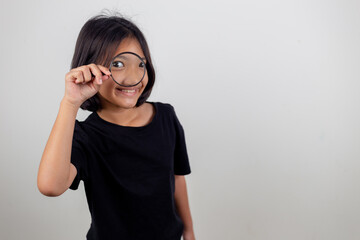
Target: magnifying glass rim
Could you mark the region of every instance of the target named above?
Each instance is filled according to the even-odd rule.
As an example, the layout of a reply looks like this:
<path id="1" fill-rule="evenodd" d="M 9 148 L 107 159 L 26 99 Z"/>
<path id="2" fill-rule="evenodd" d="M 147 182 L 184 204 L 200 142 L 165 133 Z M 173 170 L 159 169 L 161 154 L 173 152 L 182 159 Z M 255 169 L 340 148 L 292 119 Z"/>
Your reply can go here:
<path id="1" fill-rule="evenodd" d="M 120 53 L 113 58 L 110 64 L 109 71 L 111 72 L 112 64 L 115 59 L 121 55 L 126 54 L 132 54 L 138 57 L 143 64 L 144 64 L 145 68 L 144 73 L 140 81 L 135 84 L 131 85 L 124 85 L 119 83 L 113 78 L 112 73 L 110 74 L 112 75 L 110 75 L 114 82 L 119 85 L 125 87 L 132 87 L 138 85 L 143 79 L 146 73 L 146 65 L 142 58 L 137 54 L 133 52 L 122 52 Z"/>

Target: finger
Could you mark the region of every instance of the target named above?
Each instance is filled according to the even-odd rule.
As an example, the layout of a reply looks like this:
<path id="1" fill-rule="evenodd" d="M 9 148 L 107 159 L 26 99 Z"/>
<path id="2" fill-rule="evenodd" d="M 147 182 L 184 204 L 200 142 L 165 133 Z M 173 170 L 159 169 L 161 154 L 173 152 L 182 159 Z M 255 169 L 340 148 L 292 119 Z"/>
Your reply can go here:
<path id="1" fill-rule="evenodd" d="M 84 78 L 81 70 L 78 70 L 74 72 L 72 76 L 73 79 L 75 79 L 75 83 L 80 83 L 84 82 Z"/>
<path id="2" fill-rule="evenodd" d="M 98 67 L 98 66 L 94 64 L 89 64 L 91 65 L 88 65 L 92 73 L 92 74 L 95 78 L 94 82 L 98 83 L 96 84 L 101 84 L 102 82 L 102 73 Z"/>
<path id="3" fill-rule="evenodd" d="M 90 70 L 88 66 L 84 66 L 80 69 L 82 70 L 85 82 L 88 82 L 92 80 L 92 76 Z"/>
<path id="4" fill-rule="evenodd" d="M 108 68 L 101 65 L 97 65 L 100 70 L 106 75 L 111 75 L 111 73 Z"/>

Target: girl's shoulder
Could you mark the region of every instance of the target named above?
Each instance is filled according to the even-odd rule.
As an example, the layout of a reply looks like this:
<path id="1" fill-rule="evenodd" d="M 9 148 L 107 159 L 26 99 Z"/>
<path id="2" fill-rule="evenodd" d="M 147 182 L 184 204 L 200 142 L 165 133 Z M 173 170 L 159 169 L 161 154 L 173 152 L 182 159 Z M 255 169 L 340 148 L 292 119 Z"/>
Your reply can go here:
<path id="1" fill-rule="evenodd" d="M 160 115 L 164 116 L 169 120 L 176 118 L 176 114 L 174 106 L 172 104 L 164 102 L 154 102 L 157 112 L 158 110 L 158 115 Z"/>
<path id="2" fill-rule="evenodd" d="M 174 111 L 174 107 L 169 103 L 163 102 L 156 101 L 158 102 L 152 102 L 157 105 L 158 108 L 162 108 L 160 109 L 168 112 L 172 112 Z"/>

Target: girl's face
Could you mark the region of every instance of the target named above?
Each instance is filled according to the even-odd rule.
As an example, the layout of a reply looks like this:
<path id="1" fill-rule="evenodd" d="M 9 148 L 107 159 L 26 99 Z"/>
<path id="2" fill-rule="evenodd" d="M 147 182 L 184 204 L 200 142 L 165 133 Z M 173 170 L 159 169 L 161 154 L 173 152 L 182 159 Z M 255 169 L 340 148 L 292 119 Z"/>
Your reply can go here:
<path id="1" fill-rule="evenodd" d="M 127 109 L 135 107 L 138 99 L 141 95 L 145 88 L 148 82 L 148 75 L 146 70 L 145 76 L 142 81 L 138 85 L 131 87 L 124 87 L 120 86 L 113 81 L 111 77 L 107 80 L 103 81 L 103 83 L 100 87 L 98 94 L 101 103 L 102 109 L 115 108 L 127 108 Z M 137 54 L 142 58 L 145 59 L 144 54 L 138 41 L 134 38 L 126 38 L 121 42 L 113 56 L 114 57 L 122 52 L 133 52 Z M 135 89 L 135 93 L 128 93 L 118 90 L 119 88 L 124 89 Z M 146 60 L 143 61 L 146 63 Z"/>

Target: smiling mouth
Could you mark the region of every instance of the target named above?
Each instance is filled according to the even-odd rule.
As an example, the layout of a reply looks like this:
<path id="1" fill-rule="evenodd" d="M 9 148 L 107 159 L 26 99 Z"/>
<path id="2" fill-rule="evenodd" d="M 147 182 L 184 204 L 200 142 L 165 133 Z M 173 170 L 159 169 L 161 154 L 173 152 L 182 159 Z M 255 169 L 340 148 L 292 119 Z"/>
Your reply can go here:
<path id="1" fill-rule="evenodd" d="M 123 92 L 132 93 L 136 91 L 135 89 L 133 90 L 120 89 L 116 89 Z"/>
<path id="2" fill-rule="evenodd" d="M 124 88 L 116 87 L 116 89 L 121 91 L 122 90 L 132 90 L 130 91 L 134 90 L 138 90 L 141 88 L 137 87 L 131 87 L 133 88 L 128 87 Z"/>
<path id="3" fill-rule="evenodd" d="M 116 90 L 122 94 L 122 95 L 129 96 L 133 96 L 137 94 L 138 91 L 139 93 L 139 88 L 138 88 L 122 89 L 117 87 Z"/>

